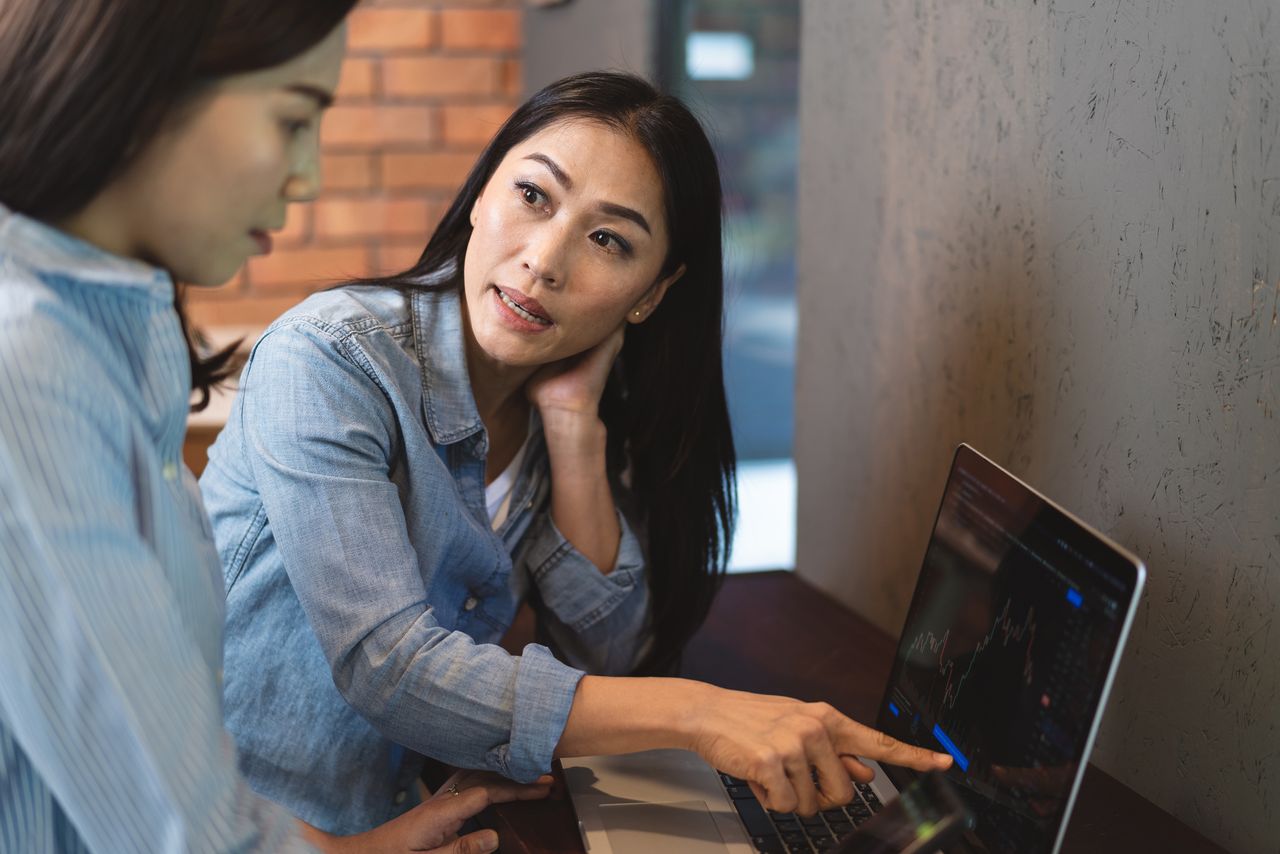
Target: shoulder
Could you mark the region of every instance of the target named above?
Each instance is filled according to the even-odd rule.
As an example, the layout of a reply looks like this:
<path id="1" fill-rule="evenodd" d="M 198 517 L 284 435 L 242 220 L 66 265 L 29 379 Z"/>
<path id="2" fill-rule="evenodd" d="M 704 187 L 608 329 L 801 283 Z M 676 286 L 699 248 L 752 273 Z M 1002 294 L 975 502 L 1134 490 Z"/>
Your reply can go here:
<path id="1" fill-rule="evenodd" d="M 35 396 L 76 404 L 83 403 L 100 412 L 111 408 L 117 384 L 111 380 L 108 367 L 112 362 L 111 343 L 85 307 L 52 282 L 7 256 L 0 255 L 0 400 L 7 406 Z"/>
<path id="2" fill-rule="evenodd" d="M 128 425 L 134 420 L 133 403 L 124 392 L 115 355 L 95 324 L 59 294 L 37 282 L 20 281 L 0 270 L 0 451 L 11 453 L 28 464 L 41 459 L 43 465 L 78 460 L 78 477 L 87 478 L 88 467 L 115 464 L 128 455 Z M 85 458 L 90 448 L 97 451 Z"/>
<path id="3" fill-rule="evenodd" d="M 376 285 L 350 284 L 311 295 L 271 324 L 253 348 L 248 367 L 265 362 L 286 362 L 309 371 L 336 369 L 345 372 L 357 367 L 381 386 L 388 378 L 383 374 L 407 371 L 411 375 L 416 373 L 416 358 L 413 345 L 412 294 L 395 288 Z"/>
<path id="4" fill-rule="evenodd" d="M 384 286 L 351 284 L 313 294 L 285 313 L 268 328 L 267 335 L 283 328 L 306 333 L 306 330 L 336 342 L 373 332 L 389 333 L 392 337 L 406 336 L 411 333 L 411 311 L 408 295 L 401 290 Z"/>
<path id="5" fill-rule="evenodd" d="M 73 316 L 72 308 L 48 279 L 18 259 L 0 250 L 0 327 L 6 334 L 0 338 L 0 346 L 11 345 L 23 338 L 24 345 L 36 340 L 37 336 L 25 332 L 32 324 L 51 321 L 65 322 Z"/>
<path id="6" fill-rule="evenodd" d="M 388 412 L 399 400 L 416 397 L 421 384 L 421 370 L 415 358 L 412 345 L 411 296 L 399 290 L 382 286 L 348 285 L 312 295 L 277 319 L 254 345 L 239 382 L 239 397 L 245 401 L 259 401 L 259 405 L 244 404 L 241 412 L 252 409 L 256 416 L 279 421 L 295 409 L 311 417 L 320 412 Z M 264 394 L 271 402 L 269 406 L 261 406 Z"/>

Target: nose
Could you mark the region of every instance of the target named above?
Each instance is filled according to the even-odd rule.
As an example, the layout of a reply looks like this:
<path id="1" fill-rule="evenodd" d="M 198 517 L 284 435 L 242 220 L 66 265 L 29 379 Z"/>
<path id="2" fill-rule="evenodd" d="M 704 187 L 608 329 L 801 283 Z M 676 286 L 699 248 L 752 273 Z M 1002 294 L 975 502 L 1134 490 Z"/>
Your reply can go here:
<path id="1" fill-rule="evenodd" d="M 539 225 L 526 244 L 522 266 L 531 276 L 544 286 L 562 286 L 565 276 L 567 261 L 567 237 L 566 230 L 553 221 L 547 221 Z"/>
<path id="2" fill-rule="evenodd" d="M 287 202 L 312 202 L 319 194 L 321 187 L 321 176 L 319 164 L 318 144 L 302 146 L 303 150 L 293 165 L 286 179 L 282 195 Z"/>

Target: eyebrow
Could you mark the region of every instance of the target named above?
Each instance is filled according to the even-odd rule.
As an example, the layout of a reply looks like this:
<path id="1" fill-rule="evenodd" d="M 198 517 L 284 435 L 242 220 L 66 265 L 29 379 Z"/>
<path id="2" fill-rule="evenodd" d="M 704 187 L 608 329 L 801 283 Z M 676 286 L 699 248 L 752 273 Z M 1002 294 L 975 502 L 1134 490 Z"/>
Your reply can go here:
<path id="1" fill-rule="evenodd" d="M 631 221 L 640 227 L 648 234 L 652 235 L 652 231 L 645 217 L 637 211 L 631 208 L 611 202 L 603 202 L 598 205 L 598 209 L 604 213 Z M 542 153 L 533 153 L 523 158 L 541 163 L 566 190 L 571 190 L 573 186 L 573 181 L 553 159 Z"/>
<path id="2" fill-rule="evenodd" d="M 541 153 L 534 153 L 526 156 L 524 159 L 532 160 L 543 164 L 552 174 L 555 179 L 567 190 L 573 189 L 573 181 L 556 162 L 546 155 Z"/>
<path id="3" fill-rule="evenodd" d="M 643 215 L 633 209 L 620 205 L 603 201 L 598 207 L 602 212 L 632 221 L 640 227 L 648 234 L 652 234 L 651 230 L 647 221 Z"/>
<path id="4" fill-rule="evenodd" d="M 306 84 L 296 83 L 285 87 L 285 90 L 294 93 L 313 98 L 318 104 L 320 109 L 327 109 L 334 103 L 334 95 L 320 88 Z"/>

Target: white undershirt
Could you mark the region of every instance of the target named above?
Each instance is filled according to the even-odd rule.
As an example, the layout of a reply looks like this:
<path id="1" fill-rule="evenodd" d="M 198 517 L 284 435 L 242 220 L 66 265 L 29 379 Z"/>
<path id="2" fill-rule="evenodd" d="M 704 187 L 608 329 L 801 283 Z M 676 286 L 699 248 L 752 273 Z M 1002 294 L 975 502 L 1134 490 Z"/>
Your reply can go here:
<path id="1" fill-rule="evenodd" d="M 507 517 L 513 490 L 520 466 L 528 445 L 527 438 L 505 470 L 484 489 L 488 515 L 494 530 L 500 527 Z"/>

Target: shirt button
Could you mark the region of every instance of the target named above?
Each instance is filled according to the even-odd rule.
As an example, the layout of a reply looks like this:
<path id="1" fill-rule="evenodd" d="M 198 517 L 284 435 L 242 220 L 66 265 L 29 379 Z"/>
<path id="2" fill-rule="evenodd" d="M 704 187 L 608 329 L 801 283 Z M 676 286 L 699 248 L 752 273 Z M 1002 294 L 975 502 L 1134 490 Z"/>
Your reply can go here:
<path id="1" fill-rule="evenodd" d="M 178 468 L 176 464 L 170 461 L 163 466 L 162 473 L 164 478 L 169 481 L 173 481 L 178 476 Z"/>
<path id="2" fill-rule="evenodd" d="M 463 605 L 463 609 L 468 612 L 474 610 L 478 604 L 478 599 L 473 596 L 466 599 Z"/>
<path id="3" fill-rule="evenodd" d="M 400 805 L 404 803 L 407 797 L 407 790 L 400 790 L 394 795 L 393 799 L 394 805 Z"/>

